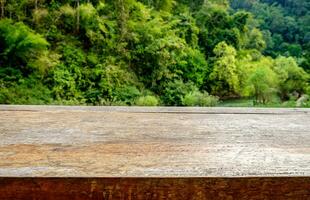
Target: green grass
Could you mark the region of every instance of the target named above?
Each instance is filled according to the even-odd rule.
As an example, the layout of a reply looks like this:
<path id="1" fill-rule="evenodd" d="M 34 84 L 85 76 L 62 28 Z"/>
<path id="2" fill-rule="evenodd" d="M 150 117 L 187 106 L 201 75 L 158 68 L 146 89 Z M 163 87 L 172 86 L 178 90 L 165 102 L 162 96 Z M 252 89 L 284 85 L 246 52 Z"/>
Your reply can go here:
<path id="1" fill-rule="evenodd" d="M 218 107 L 258 107 L 277 108 L 295 108 L 296 106 L 296 102 L 294 101 L 289 101 L 283 102 L 277 101 L 266 104 L 262 104 L 254 105 L 254 103 L 253 99 L 231 99 L 229 100 L 225 100 L 221 101 L 218 105 Z M 302 106 L 305 108 L 310 108 L 310 102 L 308 102 L 307 105 Z"/>
<path id="2" fill-rule="evenodd" d="M 253 107 L 254 105 L 253 100 L 249 99 L 232 99 L 228 100 L 220 101 L 221 102 L 217 105 L 220 107 Z"/>

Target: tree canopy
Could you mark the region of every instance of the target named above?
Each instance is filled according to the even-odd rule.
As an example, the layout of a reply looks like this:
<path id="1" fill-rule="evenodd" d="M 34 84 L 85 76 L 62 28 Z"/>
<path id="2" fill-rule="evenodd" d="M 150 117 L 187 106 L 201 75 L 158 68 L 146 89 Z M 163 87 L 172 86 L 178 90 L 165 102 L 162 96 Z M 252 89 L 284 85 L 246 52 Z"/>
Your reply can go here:
<path id="1" fill-rule="evenodd" d="M 287 0 L 283 1 L 269 0 L 212 0 L 208 1 L 200 0 L 69 0 L 62 1 L 27 0 L 0 1 L 0 103 L 32 104 L 139 105 L 204 106 L 213 106 L 220 100 L 235 98 L 254 98 L 257 103 L 266 103 L 276 96 L 282 101 L 290 100 L 294 95 L 299 97 L 309 92 L 310 50 L 310 19 L 309 2 L 305 0 Z"/>

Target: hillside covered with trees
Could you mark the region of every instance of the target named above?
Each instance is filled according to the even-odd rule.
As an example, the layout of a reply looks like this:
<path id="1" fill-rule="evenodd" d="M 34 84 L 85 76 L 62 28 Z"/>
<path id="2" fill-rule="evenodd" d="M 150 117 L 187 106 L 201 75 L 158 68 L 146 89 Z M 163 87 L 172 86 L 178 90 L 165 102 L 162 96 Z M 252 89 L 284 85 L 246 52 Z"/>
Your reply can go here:
<path id="1" fill-rule="evenodd" d="M 218 102 L 233 99 L 251 99 L 255 105 L 275 103 L 285 105 L 303 99 L 301 106 L 310 106 L 306 96 L 310 94 L 309 80 L 310 64 L 310 1 L 304 0 L 140 0 L 0 0 L 0 104 L 55 104 L 78 105 L 135 105 L 152 106 L 156 105 L 179 106 L 215 106 Z"/>

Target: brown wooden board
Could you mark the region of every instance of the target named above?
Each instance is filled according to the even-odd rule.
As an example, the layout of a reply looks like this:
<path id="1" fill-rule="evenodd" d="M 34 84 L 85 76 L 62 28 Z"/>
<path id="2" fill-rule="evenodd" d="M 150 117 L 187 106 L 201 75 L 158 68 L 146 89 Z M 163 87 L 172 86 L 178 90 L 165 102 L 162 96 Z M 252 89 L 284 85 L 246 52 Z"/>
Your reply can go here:
<path id="1" fill-rule="evenodd" d="M 89 199 L 102 199 L 103 191 L 114 191 L 114 197 L 122 190 L 124 195 L 130 193 L 128 188 L 137 188 L 132 194 L 141 195 L 141 199 L 153 191 L 156 199 L 161 199 L 160 195 L 168 195 L 167 199 L 188 199 L 188 195 L 197 198 L 214 196 L 214 199 L 247 199 L 261 199 L 275 197 L 286 197 L 290 199 L 309 199 L 310 155 L 310 109 L 259 109 L 237 108 L 149 108 L 127 107 L 73 107 L 51 106 L 0 106 L 0 178 L 0 199 L 15 199 L 11 196 L 16 190 L 16 199 L 24 199 L 26 193 L 30 199 L 60 199 L 59 195 L 79 199 L 84 199 L 78 191 L 83 191 L 85 195 L 96 194 Z M 93 183 L 98 187 L 95 193 L 88 192 Z M 170 198 L 169 194 L 178 195 Z"/>
<path id="2" fill-rule="evenodd" d="M 149 200 L 162 199 L 199 200 L 208 199 L 212 200 L 223 199 L 235 199 L 239 200 L 262 199 L 280 200 L 293 199 L 305 200 L 310 199 L 310 178 L 268 178 L 234 178 L 230 179 L 220 178 L 124 178 L 82 178 L 76 178 L 72 179 L 68 178 L 22 178 L 18 179 L 14 178 L 0 178 L 0 199 L 3 200 L 79 200 L 116 200 L 120 199 L 137 200 Z"/>

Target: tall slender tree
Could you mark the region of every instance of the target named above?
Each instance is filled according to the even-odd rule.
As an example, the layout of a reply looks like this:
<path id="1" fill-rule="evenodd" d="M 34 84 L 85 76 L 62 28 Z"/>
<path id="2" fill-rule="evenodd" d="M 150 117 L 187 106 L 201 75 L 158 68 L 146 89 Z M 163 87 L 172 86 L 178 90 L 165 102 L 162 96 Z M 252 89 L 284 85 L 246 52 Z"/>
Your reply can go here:
<path id="1" fill-rule="evenodd" d="M 5 16 L 5 8 L 6 0 L 0 0 L 1 10 L 1 18 L 4 18 Z"/>

